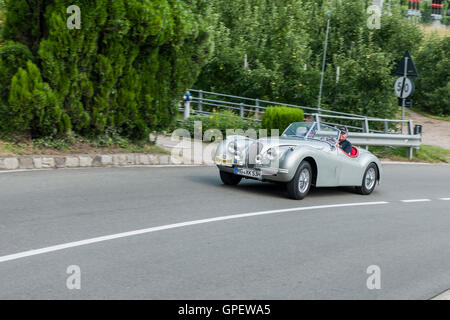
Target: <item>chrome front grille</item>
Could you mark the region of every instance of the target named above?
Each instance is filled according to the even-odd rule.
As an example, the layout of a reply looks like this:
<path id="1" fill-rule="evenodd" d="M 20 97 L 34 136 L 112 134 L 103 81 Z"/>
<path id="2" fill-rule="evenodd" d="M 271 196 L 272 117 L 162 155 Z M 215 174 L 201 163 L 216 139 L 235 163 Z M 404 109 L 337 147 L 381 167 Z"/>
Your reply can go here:
<path id="1" fill-rule="evenodd" d="M 262 151 L 263 147 L 262 143 L 258 142 L 253 142 L 249 147 L 248 149 L 246 161 L 246 165 L 250 168 L 254 167 L 256 163 L 256 156 Z"/>

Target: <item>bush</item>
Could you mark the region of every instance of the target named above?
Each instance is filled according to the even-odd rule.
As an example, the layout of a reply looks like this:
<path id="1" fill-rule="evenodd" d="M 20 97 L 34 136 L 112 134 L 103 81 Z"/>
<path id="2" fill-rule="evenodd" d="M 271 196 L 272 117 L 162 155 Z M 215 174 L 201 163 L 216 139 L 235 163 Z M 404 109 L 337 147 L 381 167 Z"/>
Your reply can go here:
<path id="1" fill-rule="evenodd" d="M 416 81 L 416 92 L 413 97 L 415 106 L 424 111 L 431 114 L 441 116 L 450 115 L 450 59 L 448 54 L 450 51 L 450 37 L 448 36 L 441 39 L 437 38 L 429 40 L 419 53 L 417 59 L 417 67 L 420 74 Z"/>
<path id="2" fill-rule="evenodd" d="M 244 131 L 243 134 L 249 129 L 253 129 L 256 131 L 258 131 L 260 127 L 260 123 L 256 121 L 248 121 L 243 119 L 239 116 L 230 111 L 224 111 L 219 113 L 217 112 L 211 115 L 195 115 L 191 116 L 186 120 L 181 123 L 179 127 L 188 130 L 191 136 L 194 137 L 194 133 L 195 129 L 194 126 L 196 121 L 200 121 L 202 124 L 202 138 L 206 132 L 215 129 L 220 131 L 225 138 L 227 129 L 231 129 L 236 130 L 241 129 Z"/>
<path id="3" fill-rule="evenodd" d="M 55 95 L 46 82 L 43 83 L 38 67 L 28 60 L 26 69 L 19 68 L 17 74 L 12 78 L 9 100 L 9 109 L 7 113 L 4 113 L 5 117 L 2 121 L 2 129 L 5 131 L 14 131 L 29 130 L 33 136 L 42 135 L 52 135 L 58 132 L 67 133 L 70 129 L 70 121 L 65 123 L 61 121 L 63 112 L 58 103 Z"/>
<path id="4" fill-rule="evenodd" d="M 29 49 L 25 46 L 21 44 L 9 41 L 0 47 L 0 75 L 1 73 L 0 82 L 0 103 L 7 104 L 9 96 L 9 92 L 11 87 L 11 81 L 13 77 L 17 72 L 19 68 L 25 69 L 27 65 L 27 61 L 33 61 L 33 57 Z"/>
<path id="5" fill-rule="evenodd" d="M 101 136 L 111 127 L 132 140 L 145 139 L 150 131 L 163 130 L 173 122 L 176 113 L 172 101 L 180 97 L 193 83 L 202 66 L 206 63 L 211 49 L 211 43 L 207 32 L 208 2 L 204 0 L 159 0 L 155 1 L 127 0 L 78 0 L 73 3 L 80 7 L 82 14 L 81 30 L 67 28 L 66 21 L 69 17 L 66 12 L 68 0 L 22 0 L 6 1 L 0 0 L 6 4 L 6 19 L 2 27 L 2 37 L 7 45 L 0 52 L 0 122 L 3 115 L 25 113 L 15 123 L 27 130 L 29 126 L 35 136 L 45 136 L 51 134 L 63 134 L 69 130 L 84 136 Z M 39 72 L 38 83 L 33 83 L 30 90 L 25 86 L 36 72 L 27 75 L 27 61 L 32 61 Z M 35 107 L 35 98 L 39 99 L 39 106 Z"/>
<path id="6" fill-rule="evenodd" d="M 271 107 L 267 108 L 263 116 L 262 121 L 262 128 L 267 129 L 270 134 L 270 129 L 278 129 L 281 134 L 288 126 L 290 124 L 294 122 L 300 122 L 304 121 L 304 114 L 302 109 L 283 106 L 278 106 L 276 107 Z"/>

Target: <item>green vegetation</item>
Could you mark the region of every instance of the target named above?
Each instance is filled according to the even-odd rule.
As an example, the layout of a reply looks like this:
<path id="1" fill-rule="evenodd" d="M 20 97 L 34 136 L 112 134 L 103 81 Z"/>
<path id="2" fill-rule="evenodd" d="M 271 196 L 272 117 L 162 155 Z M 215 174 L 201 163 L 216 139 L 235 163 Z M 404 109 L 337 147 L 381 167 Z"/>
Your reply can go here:
<path id="1" fill-rule="evenodd" d="M 69 3 L 80 7 L 82 16 L 81 30 L 69 29 L 65 23 L 69 16 L 66 11 L 68 5 L 66 0 L 15 0 L 6 2 L 6 20 L 2 32 L 6 44 L 0 48 L 0 73 L 2 77 L 0 84 L 0 131 L 7 132 L 29 131 L 33 137 L 67 134 L 73 132 L 86 136 L 102 135 L 108 127 L 115 128 L 121 135 L 134 139 L 145 139 L 151 130 L 164 129 L 172 123 L 176 109 L 173 99 L 182 95 L 185 89 L 193 84 L 197 75 L 209 56 L 210 44 L 207 31 L 208 1 L 204 0 L 144 0 L 77 0 Z"/>
<path id="2" fill-rule="evenodd" d="M 413 98 L 415 107 L 427 113 L 443 117 L 450 116 L 450 58 L 449 54 L 450 50 L 450 35 L 443 37 L 437 37 L 428 39 L 418 54 L 416 59 L 418 68 L 420 75 L 416 80 L 416 92 Z"/>
<path id="3" fill-rule="evenodd" d="M 179 128 L 185 129 L 189 131 L 191 137 L 195 137 L 200 135 L 200 128 L 196 129 L 195 122 L 201 122 L 201 135 L 208 140 L 209 137 L 218 136 L 218 132 L 213 129 L 220 131 L 223 138 L 225 138 L 227 129 L 239 130 L 243 130 L 242 135 L 248 130 L 253 128 L 257 133 L 260 128 L 260 123 L 256 121 L 243 120 L 241 117 L 229 111 L 222 111 L 220 112 L 215 112 L 211 115 L 195 115 L 191 116 L 186 120 L 179 123 Z"/>
<path id="4" fill-rule="evenodd" d="M 132 141 L 119 135 L 115 131 L 108 130 L 105 134 L 89 139 L 73 133 L 62 137 L 57 137 L 49 136 L 41 138 L 32 139 L 21 135 L 11 135 L 0 137 L 0 156 L 26 155 L 43 154 L 51 155 L 66 154 L 81 154 L 104 153 L 136 152 L 145 153 L 155 153 L 168 154 L 169 152 L 149 142 L 140 142 Z"/>
<path id="5" fill-rule="evenodd" d="M 450 115 L 444 116 L 438 116 L 430 114 L 422 110 L 416 108 L 412 108 L 412 110 L 422 115 L 433 119 L 446 121 L 450 121 Z M 406 116 L 408 116 L 407 112 L 406 114 L 405 112 Z"/>
<path id="6" fill-rule="evenodd" d="M 266 109 L 262 119 L 262 128 L 267 129 L 269 133 L 273 129 L 279 130 L 280 135 L 292 122 L 302 122 L 304 119 L 304 114 L 302 109 L 294 108 L 283 106 L 275 106 L 273 107 L 269 107 Z"/>
<path id="7" fill-rule="evenodd" d="M 178 101 L 186 89 L 192 86 L 202 89 L 262 99 L 288 102 L 311 107 L 317 104 L 323 49 L 328 13 L 332 11 L 322 101 L 322 108 L 379 117 L 394 117 L 397 109 L 397 100 L 392 88 L 395 77 L 391 73 L 407 48 L 415 59 L 420 75 L 416 82 L 415 106 L 422 112 L 448 118 L 450 106 L 450 59 L 450 36 L 446 32 L 438 37 L 429 36 L 428 28 L 419 27 L 404 17 L 400 1 L 392 1 L 391 13 L 381 16 L 381 29 L 367 27 L 374 19 L 366 10 L 372 1 L 361 0 L 74 0 L 69 3 L 81 7 L 81 30 L 67 28 L 66 22 L 70 15 L 66 11 L 68 4 L 66 0 L 0 0 L 0 79 L 0 132 L 7 137 L 22 136 L 36 141 L 36 145 L 58 149 L 70 148 L 73 139 L 85 139 L 88 145 L 132 145 L 147 138 L 150 131 L 164 131 L 176 128 Z M 195 116 L 180 125 L 193 133 L 193 121 L 203 121 L 203 134 L 214 127 L 225 133 L 226 128 L 259 128 L 261 124 L 255 121 L 244 121 L 234 114 L 221 111 L 210 116 Z M 267 127 L 275 126 L 269 110 L 263 123 Z M 256 117 L 255 110 L 250 110 L 246 116 Z M 18 145 L 6 139 L 5 144 Z M 338 82 L 336 75 L 338 67 L 340 71 Z M 205 104 L 204 110 L 213 111 Z M 281 130 L 285 124 L 276 124 Z"/>
<path id="8" fill-rule="evenodd" d="M 441 162 L 446 163 L 450 163 L 450 150 L 433 146 L 422 145 L 419 150 L 414 150 L 414 157 L 413 161 L 417 161 L 438 163 Z M 386 147 L 369 147 L 369 150 L 377 156 L 377 157 L 387 159 L 399 161 L 409 161 L 407 155 L 408 147 Z"/>
<path id="9" fill-rule="evenodd" d="M 203 69 L 195 86 L 205 90 L 241 95 L 268 100 L 288 102 L 311 107 L 317 105 L 324 42 L 327 19 L 327 11 L 332 11 L 323 96 L 323 108 L 380 117 L 390 117 L 394 115 L 397 101 L 392 88 L 394 78 L 391 74 L 392 70 L 407 49 L 414 53 L 419 46 L 421 39 L 421 32 L 415 25 L 403 17 L 398 3 L 393 2 L 392 15 L 382 15 L 381 29 L 369 29 L 366 25 L 371 16 L 367 12 L 367 4 L 371 1 L 353 0 L 332 1 L 324 0 L 289 0 L 269 1 L 251 0 L 243 1 L 213 0 L 216 19 L 211 31 L 215 49 L 213 57 Z M 336 82 L 336 69 L 340 67 L 339 82 Z M 248 68 L 244 68 L 245 55 L 247 56 Z"/>

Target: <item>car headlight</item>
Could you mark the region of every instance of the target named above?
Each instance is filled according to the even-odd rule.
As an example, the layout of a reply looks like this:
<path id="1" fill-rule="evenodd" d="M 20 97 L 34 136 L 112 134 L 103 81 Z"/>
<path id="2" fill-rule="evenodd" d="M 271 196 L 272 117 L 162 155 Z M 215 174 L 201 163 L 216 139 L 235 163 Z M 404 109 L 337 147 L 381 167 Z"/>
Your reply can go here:
<path id="1" fill-rule="evenodd" d="M 269 160 L 269 161 L 273 161 L 279 159 L 279 158 L 281 154 L 280 150 L 277 148 L 271 148 L 267 150 L 265 154 L 265 158 Z"/>
<path id="2" fill-rule="evenodd" d="M 242 151 L 241 149 L 235 141 L 232 141 L 228 143 L 227 148 L 228 153 L 229 153 L 236 156 L 240 156 L 242 155 Z"/>
<path id="3" fill-rule="evenodd" d="M 235 154 L 237 150 L 237 144 L 233 141 L 232 141 L 228 143 L 227 147 L 227 151 L 232 154 Z"/>

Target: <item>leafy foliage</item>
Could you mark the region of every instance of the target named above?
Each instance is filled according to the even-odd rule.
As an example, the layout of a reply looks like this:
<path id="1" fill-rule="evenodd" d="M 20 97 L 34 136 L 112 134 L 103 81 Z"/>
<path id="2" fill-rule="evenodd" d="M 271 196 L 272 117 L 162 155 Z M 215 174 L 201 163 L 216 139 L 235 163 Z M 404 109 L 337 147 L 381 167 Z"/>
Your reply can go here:
<path id="1" fill-rule="evenodd" d="M 213 0 L 215 11 L 215 23 L 212 34 L 216 49 L 213 57 L 200 74 L 196 87 L 201 89 L 276 101 L 283 101 L 311 107 L 317 105 L 326 26 L 328 17 L 326 12 L 331 11 L 330 28 L 322 104 L 323 108 L 382 117 L 392 117 L 396 109 L 396 101 L 392 86 L 394 79 L 391 73 L 397 62 L 408 48 L 413 53 L 422 39 L 418 28 L 402 17 L 399 4 L 393 2 L 390 14 L 386 11 L 381 18 L 381 29 L 369 29 L 367 25 L 370 16 L 367 12 L 367 5 L 372 1 L 354 0 L 333 1 L 329 0 L 242 0 L 238 1 L 220 0 Z M 340 66 L 340 79 L 336 82 L 336 70 Z M 248 67 L 243 64 L 247 55 Z"/>
<path id="2" fill-rule="evenodd" d="M 260 123 L 256 121 L 247 121 L 243 119 L 239 116 L 229 111 L 224 111 L 220 112 L 216 112 L 211 115 L 194 115 L 183 121 L 181 123 L 179 126 L 180 128 L 188 130 L 192 138 L 193 137 L 201 135 L 203 138 L 208 131 L 211 135 L 214 130 L 219 130 L 224 138 L 226 137 L 227 129 L 242 130 L 243 135 L 247 130 L 252 129 L 258 132 L 260 125 Z M 201 132 L 195 132 L 197 127 L 195 126 L 195 122 L 201 122 Z"/>
<path id="3" fill-rule="evenodd" d="M 7 70 L 6 76 L 0 83 L 0 91 L 9 97 L 7 103 L 3 100 L 3 111 L 8 113 L 27 129 L 32 129 L 34 136 L 45 135 L 55 129 L 61 134 L 70 130 L 85 135 L 102 135 L 108 127 L 115 128 L 124 135 L 134 139 L 146 137 L 149 131 L 167 127 L 173 121 L 175 114 L 173 99 L 182 95 L 183 91 L 192 84 L 209 56 L 210 44 L 207 33 L 207 19 L 209 7 L 206 0 L 76 0 L 69 3 L 80 6 L 81 12 L 81 30 L 69 29 L 66 24 L 68 3 L 64 0 L 12 0 L 6 2 L 7 17 L 3 32 L 4 38 L 13 42 L 9 45 L 10 51 L 15 46 L 19 54 L 13 56 L 21 63 L 15 68 L 22 67 L 25 60 L 33 61 L 38 70 Z M 32 102 L 35 97 L 25 84 L 30 81 L 35 84 L 29 89 L 38 92 L 43 104 L 51 104 L 55 112 L 40 123 L 40 111 L 48 110 L 50 106 L 38 106 Z M 2 62 L 0 68 L 8 68 L 8 62 Z M 4 122 L 2 128 L 9 125 Z M 31 56 L 24 58 L 30 52 Z"/>
<path id="4" fill-rule="evenodd" d="M 302 109 L 283 106 L 278 106 L 274 107 L 269 107 L 266 109 L 262 119 L 262 128 L 268 130 L 269 133 L 271 129 L 278 129 L 280 134 L 293 122 L 302 122 L 304 119 L 304 114 Z"/>
<path id="5" fill-rule="evenodd" d="M 429 113 L 441 116 L 450 115 L 450 59 L 449 55 L 450 49 L 450 36 L 442 38 L 437 37 L 427 41 L 418 55 L 416 64 L 420 74 L 416 81 L 416 91 L 413 97 L 415 107 Z"/>

